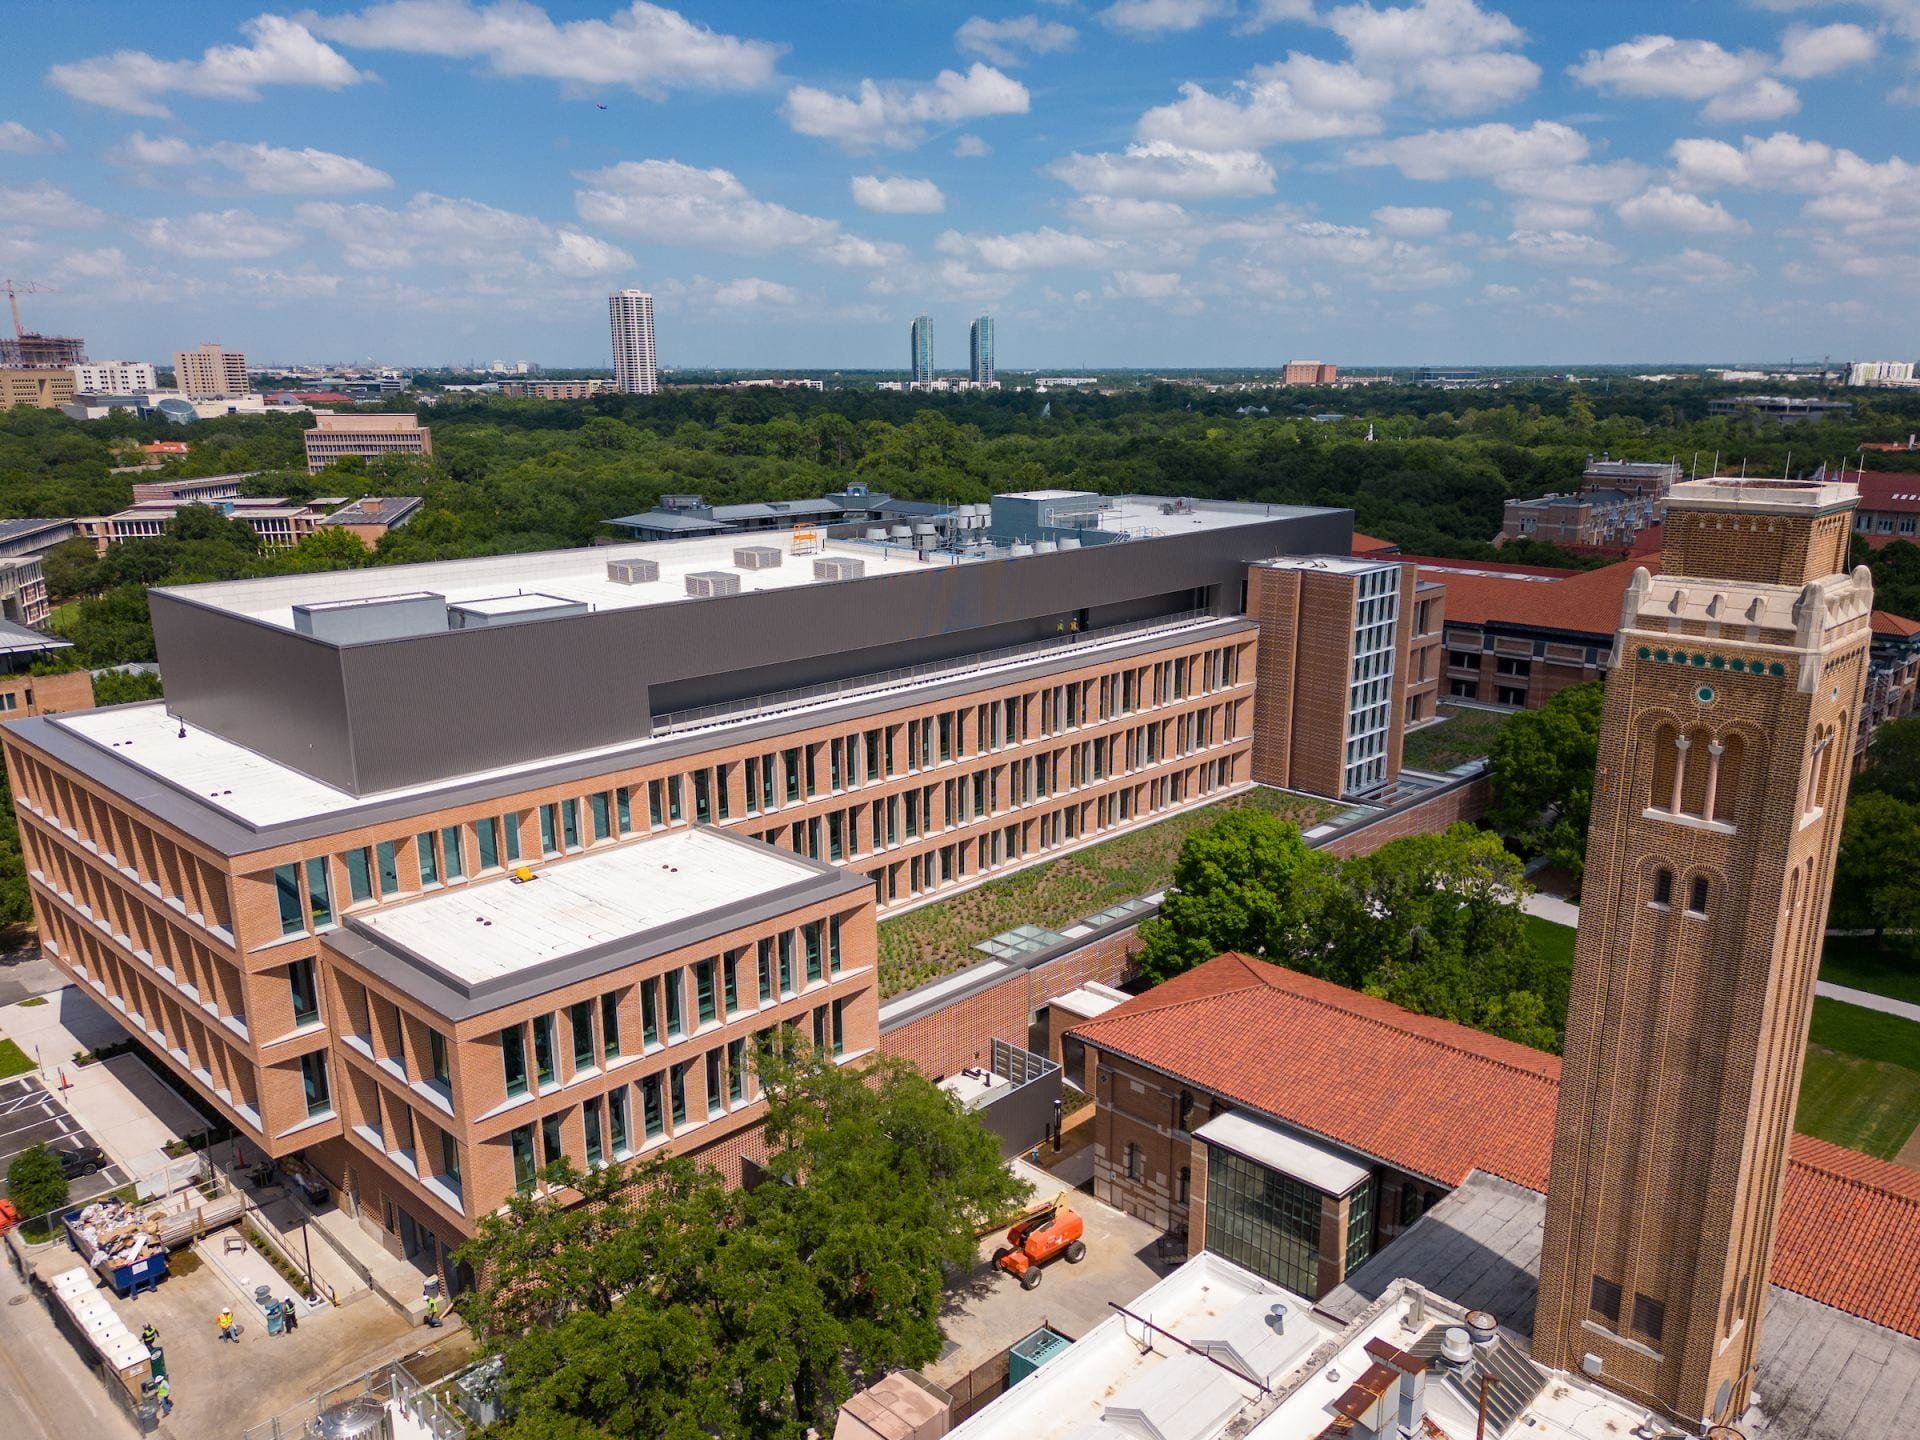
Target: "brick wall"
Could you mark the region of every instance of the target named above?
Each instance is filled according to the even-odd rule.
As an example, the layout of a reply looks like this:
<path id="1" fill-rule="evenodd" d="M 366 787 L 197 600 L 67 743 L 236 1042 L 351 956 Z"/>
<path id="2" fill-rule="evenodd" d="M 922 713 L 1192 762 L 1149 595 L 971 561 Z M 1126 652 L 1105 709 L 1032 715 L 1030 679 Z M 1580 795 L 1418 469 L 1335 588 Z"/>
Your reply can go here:
<path id="1" fill-rule="evenodd" d="M 1344 859 L 1372 853 L 1391 841 L 1413 835 L 1439 832 L 1456 823 L 1476 821 L 1490 804 L 1490 782 L 1483 776 L 1444 791 L 1426 800 L 1391 813 L 1364 829 L 1338 837 L 1324 847 L 1325 853 Z"/>

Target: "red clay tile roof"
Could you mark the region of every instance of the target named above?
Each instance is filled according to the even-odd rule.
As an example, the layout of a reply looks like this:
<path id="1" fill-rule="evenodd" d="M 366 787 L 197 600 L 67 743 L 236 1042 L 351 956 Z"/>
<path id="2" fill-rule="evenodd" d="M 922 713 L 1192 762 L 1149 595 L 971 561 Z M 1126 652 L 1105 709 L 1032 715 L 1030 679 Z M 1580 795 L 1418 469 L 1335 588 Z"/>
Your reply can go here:
<path id="1" fill-rule="evenodd" d="M 1904 473 L 1856 472 L 1850 478 L 1858 485 L 1860 492 L 1859 510 L 1870 512 L 1920 513 L 1920 474 Z"/>
<path id="2" fill-rule="evenodd" d="M 1350 553 L 1355 556 L 1365 556 L 1379 554 L 1397 554 L 1400 550 L 1398 543 L 1364 534 L 1355 530 L 1352 534 Z"/>
<path id="3" fill-rule="evenodd" d="M 1547 1186 L 1560 1058 L 1236 953 L 1229 953 L 1194 968 L 1072 1031 L 1093 1047 L 1127 1057 L 1240 1105 L 1451 1187 L 1476 1168 L 1543 1192 Z M 1772 1269 L 1774 1282 L 1798 1294 L 1920 1338 L 1920 1173 L 1803 1135 L 1794 1136 Z"/>
<path id="4" fill-rule="evenodd" d="M 1871 629 L 1875 635 L 1899 638 L 1910 638 L 1920 633 L 1920 621 L 1916 621 L 1879 609 L 1871 611 L 1870 621 Z"/>
<path id="5" fill-rule="evenodd" d="M 1623 595 L 1637 567 L 1659 570 L 1658 553 L 1642 555 L 1591 571 L 1561 572 L 1535 567 L 1421 560 L 1421 577 L 1439 581 L 1447 586 L 1446 622 L 1481 625 L 1502 623 L 1577 633 L 1593 637 L 1595 643 L 1610 643 L 1619 625 Z"/>

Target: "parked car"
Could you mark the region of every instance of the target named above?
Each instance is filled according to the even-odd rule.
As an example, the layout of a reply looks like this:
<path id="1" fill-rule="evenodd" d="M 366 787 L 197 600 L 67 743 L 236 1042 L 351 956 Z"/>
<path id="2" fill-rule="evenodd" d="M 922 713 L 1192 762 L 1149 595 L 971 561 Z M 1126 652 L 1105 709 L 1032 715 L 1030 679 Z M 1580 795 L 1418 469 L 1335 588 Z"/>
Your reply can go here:
<path id="1" fill-rule="evenodd" d="M 63 1174 L 69 1180 L 105 1169 L 112 1162 L 99 1147 L 87 1146 L 53 1151 L 59 1161 Z"/>

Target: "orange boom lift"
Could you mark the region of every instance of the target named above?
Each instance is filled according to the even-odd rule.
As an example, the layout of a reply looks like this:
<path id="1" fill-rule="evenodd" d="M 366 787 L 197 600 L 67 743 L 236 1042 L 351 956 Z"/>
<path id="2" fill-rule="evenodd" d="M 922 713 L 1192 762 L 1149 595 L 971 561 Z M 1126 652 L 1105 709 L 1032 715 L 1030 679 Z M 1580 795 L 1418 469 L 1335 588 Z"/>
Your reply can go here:
<path id="1" fill-rule="evenodd" d="M 1031 1210 L 1014 1224 L 1007 1233 L 1007 1246 L 997 1249 L 993 1258 L 994 1266 L 1017 1278 L 1024 1289 L 1033 1289 L 1041 1282 L 1041 1266 L 1063 1255 L 1069 1264 L 1076 1264 L 1085 1257 L 1084 1224 L 1081 1216 L 1066 1205 L 1066 1191 L 1054 1199 Z"/>

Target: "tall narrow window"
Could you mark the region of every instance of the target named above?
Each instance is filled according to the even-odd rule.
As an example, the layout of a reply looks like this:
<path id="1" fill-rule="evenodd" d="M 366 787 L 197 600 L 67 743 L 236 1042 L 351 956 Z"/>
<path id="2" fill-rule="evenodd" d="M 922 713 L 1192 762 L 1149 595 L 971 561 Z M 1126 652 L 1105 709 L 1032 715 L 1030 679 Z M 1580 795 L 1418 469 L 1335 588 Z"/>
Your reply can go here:
<path id="1" fill-rule="evenodd" d="M 439 884 L 439 869 L 436 851 L 436 838 L 432 832 L 424 832 L 416 835 L 416 848 L 422 887 L 431 887 Z"/>
<path id="2" fill-rule="evenodd" d="M 326 1055 L 322 1050 L 301 1056 L 300 1064 L 307 1115 L 313 1117 L 329 1112 L 332 1108 Z"/>
<path id="3" fill-rule="evenodd" d="M 539 814 L 542 854 L 550 856 L 559 852 L 558 834 L 558 806 L 550 803 L 539 807 Z"/>
<path id="4" fill-rule="evenodd" d="M 668 803 L 668 817 L 671 822 L 678 823 L 683 819 L 682 788 L 682 777 L 678 775 L 669 776 L 667 781 Z"/>
<path id="5" fill-rule="evenodd" d="M 693 772 L 692 779 L 695 817 L 696 823 L 707 824 L 711 819 L 711 772 L 705 769 Z"/>
<path id="6" fill-rule="evenodd" d="M 440 832 L 444 878 L 448 881 L 461 879 L 464 875 L 464 859 L 461 832 L 458 826 L 442 827 Z"/>
<path id="7" fill-rule="evenodd" d="M 760 1004 L 764 1006 L 772 1000 L 774 994 L 773 965 L 773 942 L 770 937 L 759 939 L 757 947 L 758 977 L 758 996 Z"/>
<path id="8" fill-rule="evenodd" d="M 536 1079 L 543 1088 L 552 1086 L 556 1080 L 554 1017 L 550 1014 L 535 1016 L 532 1022 Z"/>
<path id="9" fill-rule="evenodd" d="M 516 1192 L 524 1195 L 531 1192 L 536 1182 L 537 1168 L 534 1151 L 533 1129 L 530 1125 L 513 1129 L 509 1138 Z"/>
<path id="10" fill-rule="evenodd" d="M 669 1039 L 677 1039 L 684 1033 L 683 1020 L 683 971 L 676 969 L 668 972 L 663 978 L 666 1029 Z"/>
<path id="11" fill-rule="evenodd" d="M 694 963 L 698 1023 L 708 1023 L 716 1018 L 715 960 L 706 959 Z"/>
<path id="12" fill-rule="evenodd" d="M 305 928 L 305 913 L 300 890 L 299 867 L 295 864 L 287 864 L 275 868 L 273 873 L 282 935 L 301 933 Z"/>
<path id="13" fill-rule="evenodd" d="M 643 1048 L 655 1046 L 659 1043 L 658 1021 L 656 1003 L 656 981 L 646 980 L 641 983 L 640 990 L 643 1036 Z"/>
<path id="14" fill-rule="evenodd" d="M 593 837 L 596 841 L 608 839 L 611 835 L 611 816 L 608 795 L 604 792 L 597 792 L 589 796 L 589 804 L 591 816 Z"/>
<path id="15" fill-rule="evenodd" d="M 604 1055 L 610 1060 L 620 1055 L 620 992 L 608 992 L 601 997 L 601 1042 Z"/>
<path id="16" fill-rule="evenodd" d="M 806 975 L 809 984 L 816 983 L 822 979 L 822 926 L 820 921 L 812 921 L 803 927 Z"/>
<path id="17" fill-rule="evenodd" d="M 444 1182 L 457 1191 L 461 1184 L 461 1172 L 458 1143 L 453 1134 L 442 1128 L 439 1132 L 440 1146 L 440 1173 Z"/>
<path id="18" fill-rule="evenodd" d="M 500 863 L 500 821 L 494 818 L 485 818 L 475 823 L 474 828 L 479 867 L 482 872 L 498 867 Z"/>
<path id="19" fill-rule="evenodd" d="M 377 844 L 376 852 L 380 890 L 383 897 L 397 893 L 400 887 L 397 866 L 397 841 L 384 841 Z"/>
<path id="20" fill-rule="evenodd" d="M 708 1051 L 705 1057 L 706 1113 L 710 1118 L 719 1114 L 725 1109 L 722 1086 L 722 1050 L 718 1048 Z"/>
<path id="21" fill-rule="evenodd" d="M 731 1104 L 738 1105 L 743 1101 L 745 1089 L 745 1039 L 730 1040 L 727 1050 L 728 1099 Z"/>
<path id="22" fill-rule="evenodd" d="M 343 857 L 349 880 L 350 903 L 363 903 L 373 898 L 371 851 L 363 847 L 345 853 Z"/>
<path id="23" fill-rule="evenodd" d="M 542 1160 L 543 1166 L 550 1166 L 565 1157 L 564 1132 L 564 1117 L 558 1114 L 543 1117 L 541 1122 Z"/>
<path id="24" fill-rule="evenodd" d="M 670 1068 L 669 1075 L 669 1092 L 671 1121 L 676 1128 L 685 1124 L 687 1113 L 685 1078 L 687 1067 L 686 1062 Z"/>
<path id="25" fill-rule="evenodd" d="M 331 924 L 333 920 L 328 862 L 325 857 L 314 857 L 306 861 L 305 868 L 306 872 L 310 923 L 315 931 Z"/>
<path id="26" fill-rule="evenodd" d="M 1642 1294 L 1636 1294 L 1634 1298 L 1632 1329 L 1652 1340 L 1659 1341 L 1663 1338 L 1664 1322 L 1664 1305 Z"/>
<path id="27" fill-rule="evenodd" d="M 568 1011 L 573 1049 L 573 1064 L 576 1072 L 593 1068 L 596 1061 L 593 1030 L 594 1003 L 591 999 L 570 1004 Z"/>
<path id="28" fill-rule="evenodd" d="M 662 1080 L 660 1074 L 645 1076 L 641 1084 L 644 1132 L 648 1139 L 659 1137 L 664 1131 L 664 1120 L 662 1098 Z"/>
<path id="29" fill-rule="evenodd" d="M 741 959 L 744 952 L 737 950 L 728 953 L 724 959 L 724 1009 L 727 1014 L 737 1013 L 740 1008 L 738 984 L 738 972 Z"/>
<path id="30" fill-rule="evenodd" d="M 1688 905 L 1688 913 L 1698 916 L 1704 916 L 1707 912 L 1709 893 L 1709 884 L 1705 877 L 1696 877 L 1691 881 Z"/>
<path id="31" fill-rule="evenodd" d="M 793 932 L 784 930 L 778 937 L 780 990 L 783 995 L 789 995 L 795 993 L 794 974 L 794 951 Z"/>
<path id="32" fill-rule="evenodd" d="M 502 1060 L 506 1095 L 511 1099 L 528 1093 L 529 1079 L 523 1028 L 516 1025 L 501 1031 Z"/>
<path id="33" fill-rule="evenodd" d="M 589 1170 L 599 1169 L 604 1163 L 603 1136 L 601 1117 L 601 1101 L 595 1097 L 583 1101 L 582 1110 L 585 1138 L 585 1155 L 586 1165 Z"/>
<path id="34" fill-rule="evenodd" d="M 616 791 L 616 812 L 619 834 L 629 834 L 633 827 L 630 788 L 624 787 Z"/>
<path id="35" fill-rule="evenodd" d="M 294 961 L 288 968 L 294 1023 L 296 1029 L 315 1023 L 320 1019 L 319 1004 L 315 976 L 315 962 L 310 958 Z"/>
<path id="36" fill-rule="evenodd" d="M 1622 1294 L 1620 1286 L 1615 1282 L 1596 1275 L 1592 1278 L 1590 1294 L 1590 1308 L 1596 1313 L 1604 1317 L 1611 1323 L 1617 1324 L 1619 1320 Z"/>
<path id="37" fill-rule="evenodd" d="M 521 816 L 517 811 L 505 816 L 503 822 L 505 837 L 505 854 L 507 863 L 511 864 L 521 859 Z"/>
<path id="38" fill-rule="evenodd" d="M 564 848 L 570 851 L 581 847 L 578 800 L 569 799 L 561 803 L 560 810 Z"/>
<path id="39" fill-rule="evenodd" d="M 1664 906 L 1671 905 L 1673 878 L 1670 870 L 1662 868 L 1655 872 L 1653 891 L 1653 903 Z"/>
<path id="40" fill-rule="evenodd" d="M 430 1068 L 429 1069 L 434 1081 L 450 1090 L 451 1086 L 450 1062 L 445 1036 L 436 1030 L 428 1030 Z"/>
<path id="41" fill-rule="evenodd" d="M 609 1142 L 614 1159 L 622 1159 L 629 1153 L 630 1145 L 628 1130 L 628 1092 L 624 1085 L 609 1093 L 607 1098 Z"/>

